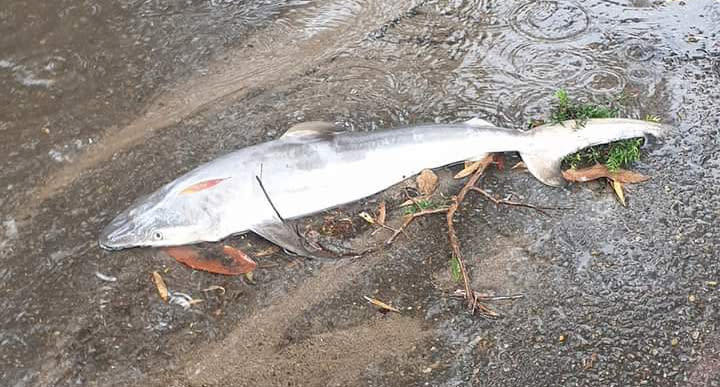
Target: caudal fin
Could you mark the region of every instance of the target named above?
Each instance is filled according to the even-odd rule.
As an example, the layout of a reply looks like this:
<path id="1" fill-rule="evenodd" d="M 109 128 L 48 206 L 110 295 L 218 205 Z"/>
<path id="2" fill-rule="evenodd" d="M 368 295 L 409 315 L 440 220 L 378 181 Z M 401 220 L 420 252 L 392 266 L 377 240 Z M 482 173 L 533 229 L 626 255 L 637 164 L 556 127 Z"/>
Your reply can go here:
<path id="1" fill-rule="evenodd" d="M 521 150 L 520 154 L 528 169 L 536 178 L 545 184 L 552 186 L 563 186 L 567 184 L 566 180 L 562 177 L 561 167 L 562 159 L 567 155 L 591 146 L 610 143 L 621 140 L 640 137 L 651 138 L 661 138 L 667 135 L 669 131 L 668 126 L 646 121 L 627 119 L 591 119 L 581 125 L 572 120 L 557 124 L 549 124 L 540 126 L 528 133 L 530 139 L 527 149 Z"/>

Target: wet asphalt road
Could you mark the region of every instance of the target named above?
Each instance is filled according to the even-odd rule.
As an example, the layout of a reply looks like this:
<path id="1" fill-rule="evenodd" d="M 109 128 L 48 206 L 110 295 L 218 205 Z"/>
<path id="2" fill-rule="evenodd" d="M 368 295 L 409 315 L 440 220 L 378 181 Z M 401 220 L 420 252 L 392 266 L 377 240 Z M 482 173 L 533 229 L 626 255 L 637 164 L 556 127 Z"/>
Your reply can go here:
<path id="1" fill-rule="evenodd" d="M 0 379 L 10 386 L 121 385 L 323 385 L 632 386 L 720 386 L 720 262 L 717 250 L 720 184 L 720 3 L 713 1 L 372 1 L 9 1 L 0 6 L 0 280 Z M 491 171 L 481 185 L 499 196 L 550 206 L 572 207 L 547 217 L 522 209 L 499 207 L 473 196 L 458 215 L 458 230 L 476 290 L 491 294 L 525 294 L 515 302 L 491 304 L 505 317 L 493 321 L 470 316 L 450 294 L 458 287 L 449 274 L 445 223 L 443 217 L 421 219 L 394 246 L 360 259 L 335 263 L 295 261 L 278 251 L 260 257 L 254 280 L 194 272 L 154 249 L 102 252 L 95 243 L 100 228 L 135 199 L 193 167 L 233 149 L 277 137 L 292 124 L 308 120 L 332 120 L 356 131 L 423 122 L 455 122 L 479 115 L 503 126 L 519 127 L 548 111 L 552 93 L 561 87 L 586 100 L 626 94 L 625 116 L 640 118 L 652 113 L 676 128 L 668 140 L 652 147 L 635 169 L 653 177 L 649 182 L 630 187 L 628 208 L 618 205 L 607 186 L 592 183 L 561 189 L 547 188 L 521 171 Z M 205 300 L 188 311 L 157 298 L 149 273 L 160 270 L 171 288 Z M 305 221 L 318 224 L 376 208 L 375 198 Z M 237 236 L 225 242 L 260 253 L 272 246 L 253 236 Z M 366 304 L 362 295 L 371 295 L 401 308 L 401 314 L 381 314 Z M 400 194 L 393 190 L 380 196 L 392 203 Z M 213 285 L 223 286 L 226 291 L 203 291 Z M 355 221 L 358 234 L 369 229 Z"/>

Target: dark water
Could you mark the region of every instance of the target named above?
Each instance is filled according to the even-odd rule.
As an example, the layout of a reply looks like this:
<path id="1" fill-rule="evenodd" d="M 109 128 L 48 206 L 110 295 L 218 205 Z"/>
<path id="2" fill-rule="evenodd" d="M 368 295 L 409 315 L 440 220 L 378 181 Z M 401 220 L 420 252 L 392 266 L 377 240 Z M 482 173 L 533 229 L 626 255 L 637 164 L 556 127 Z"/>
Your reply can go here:
<path id="1" fill-rule="evenodd" d="M 311 385 L 629 385 L 720 386 L 718 219 L 720 132 L 720 4 L 716 1 L 230 1 L 6 1 L 0 7 L 0 302 L 0 377 L 8 386 L 53 385 Z M 591 184 L 560 190 L 543 186 L 518 171 L 495 172 L 482 184 L 499 195 L 574 208 L 548 218 L 475 200 L 464 211 L 460 233 L 477 289 L 489 292 L 526 294 L 525 299 L 499 307 L 507 318 L 491 322 L 465 315 L 461 303 L 443 296 L 457 286 L 448 280 L 446 239 L 442 218 L 420 222 L 411 237 L 366 260 L 339 265 L 310 263 L 297 267 L 279 253 L 261 260 L 255 283 L 190 271 L 155 250 L 99 251 L 94 240 L 102 226 L 132 200 L 202 162 L 236 148 L 276 137 L 292 124 L 307 120 L 334 120 L 355 131 L 422 122 L 452 122 L 478 115 L 503 126 L 520 127 L 547 112 L 554 91 L 560 88 L 581 99 L 599 100 L 625 94 L 624 116 L 642 118 L 653 114 L 676 128 L 670 139 L 652 149 L 636 169 L 653 177 L 649 183 L 629 187 L 630 207 L 620 207 L 605 186 Z M 148 273 L 163 269 L 170 286 L 206 301 L 188 311 L 159 302 Z M 413 309 L 383 317 L 365 306 L 362 294 L 371 294 Z M 202 292 L 212 284 L 226 287 L 224 296 Z M 113 283 L 98 278 L 97 272 L 116 277 Z"/>

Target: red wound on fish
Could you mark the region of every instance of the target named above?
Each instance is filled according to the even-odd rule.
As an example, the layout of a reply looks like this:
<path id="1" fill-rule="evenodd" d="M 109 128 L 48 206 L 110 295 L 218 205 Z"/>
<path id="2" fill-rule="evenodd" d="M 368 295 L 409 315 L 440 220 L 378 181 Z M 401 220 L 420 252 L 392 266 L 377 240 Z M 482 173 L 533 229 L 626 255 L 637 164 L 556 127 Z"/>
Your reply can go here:
<path id="1" fill-rule="evenodd" d="M 178 261 L 196 270 L 201 270 L 213 273 L 228 275 L 236 275 L 245 274 L 251 272 L 257 267 L 257 263 L 250 258 L 242 251 L 230 246 L 225 245 L 222 250 L 222 254 L 217 254 L 220 256 L 206 256 L 201 254 L 201 250 L 191 247 L 185 246 L 164 248 L 166 253 Z"/>
<path id="2" fill-rule="evenodd" d="M 194 193 L 202 191 L 211 188 L 229 178 L 221 178 L 219 179 L 214 179 L 202 181 L 194 184 L 182 190 L 180 194 Z"/>

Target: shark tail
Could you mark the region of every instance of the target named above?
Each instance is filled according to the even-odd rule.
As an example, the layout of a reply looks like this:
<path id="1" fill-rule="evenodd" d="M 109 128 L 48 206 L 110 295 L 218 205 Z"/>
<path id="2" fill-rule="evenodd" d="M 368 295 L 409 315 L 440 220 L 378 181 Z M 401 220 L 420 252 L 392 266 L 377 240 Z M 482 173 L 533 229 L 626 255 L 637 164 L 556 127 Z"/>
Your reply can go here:
<path id="1" fill-rule="evenodd" d="M 567 121 L 555 124 L 548 124 L 540 126 L 527 133 L 530 140 L 524 150 L 520 150 L 520 155 L 531 174 L 546 185 L 560 187 L 565 186 L 568 182 L 562 177 L 561 164 L 564 157 L 587 147 L 633 138 L 644 137 L 646 141 L 665 137 L 669 132 L 669 126 L 652 122 L 628 119 L 590 119 L 583 123 L 579 123 L 575 121 Z"/>

